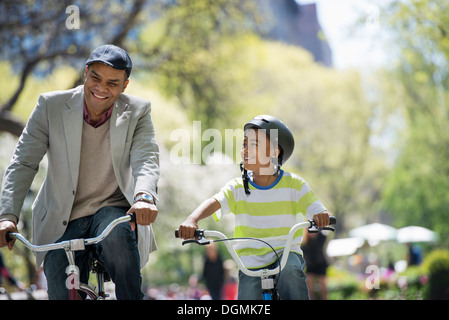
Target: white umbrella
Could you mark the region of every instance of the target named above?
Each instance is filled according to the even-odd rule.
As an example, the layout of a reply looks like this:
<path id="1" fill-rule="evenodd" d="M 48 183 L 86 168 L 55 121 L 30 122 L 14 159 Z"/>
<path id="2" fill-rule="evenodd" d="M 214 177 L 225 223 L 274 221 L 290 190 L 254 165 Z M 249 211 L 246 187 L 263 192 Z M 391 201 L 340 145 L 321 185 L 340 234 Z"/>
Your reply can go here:
<path id="1" fill-rule="evenodd" d="M 437 239 L 437 234 L 434 232 L 426 228 L 417 226 L 410 226 L 398 229 L 397 236 L 397 241 L 401 243 L 412 242 L 435 242 Z"/>
<path id="2" fill-rule="evenodd" d="M 396 240 L 397 229 L 388 225 L 377 223 L 372 223 L 353 229 L 349 233 L 349 237 L 358 237 L 367 240 L 370 245 L 377 245 L 380 241 L 389 240 Z"/>
<path id="3" fill-rule="evenodd" d="M 329 241 L 326 251 L 326 254 L 330 257 L 350 255 L 354 254 L 358 248 L 359 248 L 363 245 L 364 241 L 362 238 L 343 238 L 341 239 L 333 239 Z"/>

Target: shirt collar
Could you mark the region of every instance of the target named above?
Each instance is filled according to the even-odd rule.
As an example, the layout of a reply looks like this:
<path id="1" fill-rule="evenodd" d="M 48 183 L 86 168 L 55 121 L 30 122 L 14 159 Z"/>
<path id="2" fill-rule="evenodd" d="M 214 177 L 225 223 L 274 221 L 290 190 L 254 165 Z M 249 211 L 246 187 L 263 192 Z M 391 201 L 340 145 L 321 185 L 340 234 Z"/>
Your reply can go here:
<path id="1" fill-rule="evenodd" d="M 93 127 L 96 128 L 100 126 L 106 122 L 110 117 L 112 113 L 113 107 L 113 105 L 105 112 L 102 114 L 100 119 L 98 122 L 92 121 L 88 113 L 87 108 L 86 102 L 84 101 L 83 113 L 83 117 L 86 122 Z"/>
<path id="2" fill-rule="evenodd" d="M 268 190 L 273 188 L 278 184 L 282 177 L 284 172 L 285 171 L 281 169 L 278 176 L 274 182 L 271 185 L 267 186 L 260 186 L 256 184 L 253 180 L 253 172 L 251 171 L 247 173 L 249 178 L 249 182 L 254 188 L 262 190 Z"/>

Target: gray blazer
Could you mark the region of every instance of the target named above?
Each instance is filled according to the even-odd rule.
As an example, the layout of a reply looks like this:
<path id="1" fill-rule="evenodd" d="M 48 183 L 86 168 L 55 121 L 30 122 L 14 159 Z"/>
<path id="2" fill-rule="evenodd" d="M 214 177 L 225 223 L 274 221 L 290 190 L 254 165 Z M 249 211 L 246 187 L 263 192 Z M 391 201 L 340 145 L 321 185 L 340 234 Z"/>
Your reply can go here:
<path id="1" fill-rule="evenodd" d="M 44 244 L 55 242 L 64 232 L 70 216 L 78 181 L 83 118 L 83 104 L 84 94 L 83 85 L 70 90 L 50 92 L 41 95 L 18 142 L 11 162 L 5 172 L 0 201 L 0 218 L 18 221 L 25 197 L 37 172 L 42 159 L 47 153 L 48 167 L 46 178 L 33 204 L 33 243 Z M 131 205 L 136 192 L 146 192 L 152 194 L 157 200 L 157 184 L 159 176 L 159 150 L 155 138 L 154 128 L 150 112 L 151 108 L 149 101 L 122 93 L 115 104 L 110 120 L 111 153 L 114 170 L 118 185 Z M 141 258 L 141 268 L 145 265 L 149 258 L 149 253 L 157 249 L 152 226 L 138 226 L 138 245 Z M 36 253 L 37 267 L 43 262 L 45 253 Z"/>

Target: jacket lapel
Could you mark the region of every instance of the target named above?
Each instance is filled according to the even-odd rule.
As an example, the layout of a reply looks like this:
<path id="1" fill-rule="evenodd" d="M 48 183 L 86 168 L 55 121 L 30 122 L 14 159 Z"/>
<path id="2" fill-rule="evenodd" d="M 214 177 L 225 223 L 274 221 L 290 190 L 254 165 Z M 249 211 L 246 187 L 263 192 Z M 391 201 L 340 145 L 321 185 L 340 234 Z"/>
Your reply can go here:
<path id="1" fill-rule="evenodd" d="M 128 129 L 131 116 L 131 112 L 128 108 L 128 104 L 119 98 L 116 102 L 110 118 L 110 132 L 111 150 L 112 160 L 115 172 L 119 172 L 121 162 L 124 152 L 125 145 L 127 134 Z"/>
<path id="2" fill-rule="evenodd" d="M 83 108 L 83 98 L 84 100 L 83 86 L 76 88 L 78 89 L 66 103 L 67 108 L 62 115 L 65 139 L 66 141 L 67 151 L 69 166 L 74 190 L 76 190 L 79 171 L 82 134 Z"/>

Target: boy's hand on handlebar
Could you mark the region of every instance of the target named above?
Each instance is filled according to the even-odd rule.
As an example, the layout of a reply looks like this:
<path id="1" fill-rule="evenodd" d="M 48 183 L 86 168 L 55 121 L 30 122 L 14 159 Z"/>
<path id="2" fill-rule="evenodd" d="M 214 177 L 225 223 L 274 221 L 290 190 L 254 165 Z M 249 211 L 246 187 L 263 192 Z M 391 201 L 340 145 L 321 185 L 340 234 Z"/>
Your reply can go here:
<path id="1" fill-rule="evenodd" d="M 329 215 L 330 216 L 329 212 L 325 211 L 322 212 L 317 214 L 316 213 L 313 217 L 314 222 L 315 221 L 317 227 L 319 228 L 323 228 L 329 225 L 330 221 Z"/>
<path id="2" fill-rule="evenodd" d="M 192 219 L 187 218 L 180 226 L 179 229 L 179 238 L 186 239 L 190 239 L 194 238 L 194 236 L 195 230 L 199 228 L 197 222 Z"/>
<path id="3" fill-rule="evenodd" d="M 15 239 L 12 240 L 8 242 L 7 243 L 6 236 L 9 233 L 14 233 L 18 232 L 17 229 L 16 225 L 14 222 L 7 220 L 0 222 L 0 247 L 3 247 L 8 246 L 8 250 L 12 250 L 13 246 L 15 242 Z"/>
<path id="4" fill-rule="evenodd" d="M 142 201 L 139 201 L 134 203 L 130 209 L 128 210 L 127 214 L 134 213 L 136 218 L 136 222 L 130 222 L 132 230 L 135 231 L 136 223 L 139 225 L 149 225 L 155 222 L 158 212 L 157 205 Z"/>

